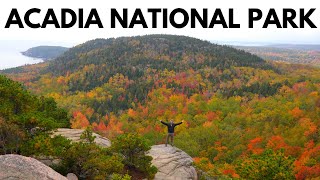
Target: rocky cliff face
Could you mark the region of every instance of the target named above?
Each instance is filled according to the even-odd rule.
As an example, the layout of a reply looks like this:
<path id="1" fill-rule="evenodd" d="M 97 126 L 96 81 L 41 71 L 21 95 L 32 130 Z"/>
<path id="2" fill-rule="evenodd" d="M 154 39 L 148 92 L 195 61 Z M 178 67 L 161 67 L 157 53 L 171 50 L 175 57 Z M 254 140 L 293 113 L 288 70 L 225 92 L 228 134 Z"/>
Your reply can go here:
<path id="1" fill-rule="evenodd" d="M 54 171 L 54 170 L 33 158 L 10 154 L 11 155 L 4 155 L 0 156 L 0 179 L 17 180 L 26 180 L 30 179 L 35 180 L 67 180 L 67 178 Z"/>
<path id="2" fill-rule="evenodd" d="M 152 156 L 153 157 L 152 164 L 158 168 L 158 172 L 155 176 L 155 180 L 196 180 L 197 178 L 197 174 L 195 169 L 192 165 L 193 160 L 190 156 L 181 150 L 175 147 L 173 147 L 169 145 L 167 147 L 164 145 L 154 145 L 148 153 L 148 155 Z"/>

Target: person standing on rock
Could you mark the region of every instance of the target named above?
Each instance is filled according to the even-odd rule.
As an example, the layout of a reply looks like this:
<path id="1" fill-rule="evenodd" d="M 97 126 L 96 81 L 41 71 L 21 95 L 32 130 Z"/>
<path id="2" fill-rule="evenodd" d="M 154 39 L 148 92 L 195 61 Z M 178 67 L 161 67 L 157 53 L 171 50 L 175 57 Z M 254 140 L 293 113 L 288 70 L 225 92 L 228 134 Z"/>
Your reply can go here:
<path id="1" fill-rule="evenodd" d="M 180 122 L 181 123 L 176 123 L 176 124 L 172 121 L 174 120 L 170 120 L 170 122 L 163 122 L 164 121 L 160 120 L 161 123 L 167 126 L 168 130 L 168 132 L 166 140 L 166 147 L 169 142 L 169 138 L 171 139 L 171 143 L 169 143 L 173 146 L 174 130 L 175 126 L 182 124 L 184 121 Z"/>

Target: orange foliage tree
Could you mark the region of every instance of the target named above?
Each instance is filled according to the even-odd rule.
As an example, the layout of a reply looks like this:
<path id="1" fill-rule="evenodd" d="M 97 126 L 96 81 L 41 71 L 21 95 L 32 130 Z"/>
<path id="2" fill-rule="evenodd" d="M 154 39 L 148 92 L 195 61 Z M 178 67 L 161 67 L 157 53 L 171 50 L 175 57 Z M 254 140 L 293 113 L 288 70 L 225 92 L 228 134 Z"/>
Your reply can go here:
<path id="1" fill-rule="evenodd" d="M 247 147 L 249 152 L 252 152 L 254 154 L 261 154 L 263 152 L 263 148 L 261 147 L 262 141 L 263 141 L 261 137 L 256 137 L 258 138 L 255 138 L 251 140 L 250 141 Z"/>
<path id="2" fill-rule="evenodd" d="M 86 116 L 81 113 L 80 111 L 77 111 L 73 113 L 73 118 L 71 120 L 71 128 L 76 129 L 84 129 L 90 125 L 90 124 Z"/>

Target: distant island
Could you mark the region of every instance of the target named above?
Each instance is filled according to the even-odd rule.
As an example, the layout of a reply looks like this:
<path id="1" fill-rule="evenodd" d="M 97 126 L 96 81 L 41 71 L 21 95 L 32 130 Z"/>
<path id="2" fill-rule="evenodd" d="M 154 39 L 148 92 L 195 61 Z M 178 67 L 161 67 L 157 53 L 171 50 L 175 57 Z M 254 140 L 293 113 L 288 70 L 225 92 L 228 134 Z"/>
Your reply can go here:
<path id="1" fill-rule="evenodd" d="M 24 56 L 26 56 L 34 58 L 39 58 L 44 60 L 45 61 L 54 59 L 59 56 L 61 55 L 69 49 L 69 48 L 58 46 L 38 46 L 28 49 L 27 51 L 21 52 Z"/>

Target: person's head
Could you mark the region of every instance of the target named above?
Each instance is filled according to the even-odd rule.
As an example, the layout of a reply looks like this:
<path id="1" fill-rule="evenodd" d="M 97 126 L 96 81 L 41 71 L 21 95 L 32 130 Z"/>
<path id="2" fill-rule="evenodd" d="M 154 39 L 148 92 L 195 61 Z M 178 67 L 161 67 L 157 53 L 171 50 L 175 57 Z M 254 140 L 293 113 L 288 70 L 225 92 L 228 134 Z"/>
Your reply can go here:
<path id="1" fill-rule="evenodd" d="M 173 123 L 173 120 L 171 118 L 170 123 Z"/>

